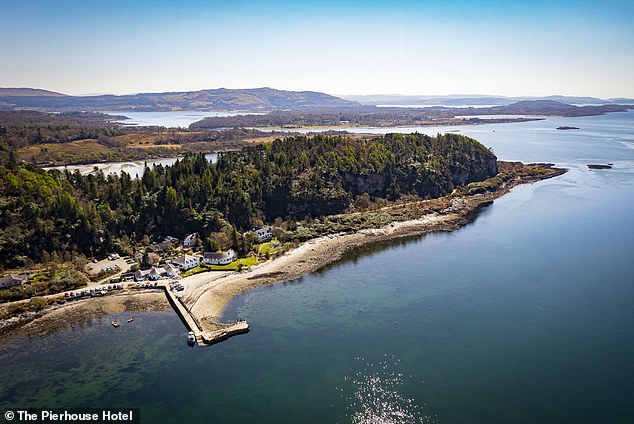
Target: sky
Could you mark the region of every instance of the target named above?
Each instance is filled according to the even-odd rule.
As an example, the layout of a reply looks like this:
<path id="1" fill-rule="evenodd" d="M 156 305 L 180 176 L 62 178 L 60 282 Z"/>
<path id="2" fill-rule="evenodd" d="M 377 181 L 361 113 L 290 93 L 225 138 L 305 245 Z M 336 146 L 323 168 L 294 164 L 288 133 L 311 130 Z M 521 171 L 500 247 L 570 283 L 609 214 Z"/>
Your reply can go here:
<path id="1" fill-rule="evenodd" d="M 634 15 L 634 0 L 574 1 L 547 0 L 467 1 L 438 0 L 404 1 L 274 1 L 190 1 L 0 0 L 0 87 L 33 87 L 73 94 L 160 92 L 209 89 L 270 87 L 279 89 L 320 91 L 332 94 L 405 94 L 418 95 L 483 94 L 521 96 L 567 95 L 634 98 L 634 26 L 629 22 Z"/>

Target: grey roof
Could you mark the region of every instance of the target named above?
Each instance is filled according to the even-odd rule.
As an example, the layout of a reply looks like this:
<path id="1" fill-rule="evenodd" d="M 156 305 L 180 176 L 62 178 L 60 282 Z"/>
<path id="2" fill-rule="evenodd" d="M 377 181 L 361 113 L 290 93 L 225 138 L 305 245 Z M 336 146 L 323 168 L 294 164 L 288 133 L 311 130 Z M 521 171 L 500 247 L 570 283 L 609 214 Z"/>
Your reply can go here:
<path id="1" fill-rule="evenodd" d="M 169 250 L 170 246 L 166 243 L 162 242 L 163 243 L 154 244 L 148 247 L 148 251 L 149 250 L 153 252 L 163 252 Z"/>
<path id="2" fill-rule="evenodd" d="M 0 277 L 0 285 L 13 284 L 11 285 L 21 284 L 27 281 L 28 280 L 28 276 L 27 275 L 23 275 L 9 274 L 9 275 L 2 277 Z"/>
<path id="3" fill-rule="evenodd" d="M 235 252 L 231 249 L 225 252 L 204 252 L 204 257 L 205 259 L 216 260 L 226 260 L 234 257 L 235 256 Z"/>
<path id="4" fill-rule="evenodd" d="M 187 261 L 193 260 L 197 260 L 197 257 L 190 255 L 185 254 L 185 255 L 178 256 L 177 258 L 172 259 L 172 263 L 180 264 L 184 265 Z"/>
<path id="5" fill-rule="evenodd" d="M 169 273 L 174 274 L 178 272 L 178 268 L 175 267 L 171 264 L 169 263 L 164 266 L 164 268 L 166 273 Z"/>

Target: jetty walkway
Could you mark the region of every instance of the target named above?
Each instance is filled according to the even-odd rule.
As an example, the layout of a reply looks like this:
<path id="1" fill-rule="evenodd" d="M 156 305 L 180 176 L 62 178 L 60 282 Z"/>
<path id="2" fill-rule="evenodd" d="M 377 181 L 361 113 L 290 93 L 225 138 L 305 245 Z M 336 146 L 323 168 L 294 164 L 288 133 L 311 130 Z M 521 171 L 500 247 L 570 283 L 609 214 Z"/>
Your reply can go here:
<path id="1" fill-rule="evenodd" d="M 223 341 L 234 335 L 245 333 L 249 331 L 249 324 L 245 321 L 241 320 L 231 324 L 211 323 L 200 319 L 183 303 L 166 282 L 159 282 L 156 287 L 161 287 L 165 292 L 168 300 L 181 319 L 188 329 L 194 333 L 198 345 L 201 346 L 209 345 Z"/>

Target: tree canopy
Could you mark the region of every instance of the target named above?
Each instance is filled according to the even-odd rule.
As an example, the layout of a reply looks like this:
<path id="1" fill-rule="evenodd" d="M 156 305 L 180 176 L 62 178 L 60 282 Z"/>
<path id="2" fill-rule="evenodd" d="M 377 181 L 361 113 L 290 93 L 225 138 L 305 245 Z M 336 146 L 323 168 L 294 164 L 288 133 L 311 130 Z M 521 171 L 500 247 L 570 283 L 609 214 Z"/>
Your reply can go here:
<path id="1" fill-rule="evenodd" d="M 156 238 L 171 235 L 180 237 L 195 231 L 204 236 L 227 228 L 243 230 L 258 222 L 273 222 L 276 218 L 291 219 L 340 213 L 353 204 L 353 198 L 363 194 L 395 200 L 404 195 L 415 195 L 425 198 L 447 195 L 457 186 L 486 179 L 497 174 L 496 159 L 492 152 L 473 139 L 454 134 L 431 137 L 420 134 L 390 134 L 370 140 L 360 140 L 337 136 L 297 136 L 220 155 L 216 163 L 209 163 L 203 155 L 189 155 L 170 166 L 147 167 L 141 179 L 133 179 L 126 173 L 105 175 L 101 172 L 85 175 L 75 172 L 48 171 L 7 160 L 0 168 L 0 268 L 17 267 L 55 253 L 59 255 L 79 254 L 92 255 L 121 250 L 121 239 L 141 240 L 145 236 Z"/>

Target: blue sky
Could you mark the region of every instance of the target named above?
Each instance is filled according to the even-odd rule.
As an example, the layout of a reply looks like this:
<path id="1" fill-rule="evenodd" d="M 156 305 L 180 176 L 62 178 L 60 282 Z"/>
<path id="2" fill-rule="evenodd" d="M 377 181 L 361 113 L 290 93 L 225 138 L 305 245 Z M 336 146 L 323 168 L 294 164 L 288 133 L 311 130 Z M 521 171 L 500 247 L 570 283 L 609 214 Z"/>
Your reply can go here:
<path id="1" fill-rule="evenodd" d="M 0 87 L 38 87 L 71 94 L 179 91 L 224 87 L 239 88 L 267 86 L 280 89 L 321 91 L 333 94 L 367 94 L 386 93 L 417 94 L 576 95 L 604 97 L 634 97 L 634 27 L 627 22 L 634 16 L 634 1 L 374 1 L 120 1 L 0 0 Z"/>

